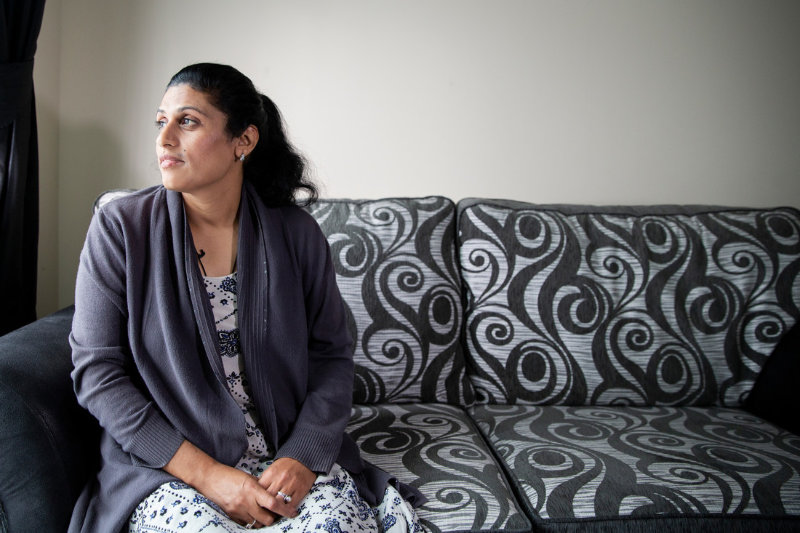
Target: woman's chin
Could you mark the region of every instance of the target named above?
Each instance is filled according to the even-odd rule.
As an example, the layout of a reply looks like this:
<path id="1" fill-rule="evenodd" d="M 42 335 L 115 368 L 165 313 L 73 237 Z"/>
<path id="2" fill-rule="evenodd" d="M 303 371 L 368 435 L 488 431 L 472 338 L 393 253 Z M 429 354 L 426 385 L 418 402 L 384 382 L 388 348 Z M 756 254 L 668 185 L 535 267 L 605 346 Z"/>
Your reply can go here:
<path id="1" fill-rule="evenodd" d="M 162 172 L 162 184 L 165 189 L 174 191 L 181 192 L 181 188 L 179 182 L 172 177 Z"/>

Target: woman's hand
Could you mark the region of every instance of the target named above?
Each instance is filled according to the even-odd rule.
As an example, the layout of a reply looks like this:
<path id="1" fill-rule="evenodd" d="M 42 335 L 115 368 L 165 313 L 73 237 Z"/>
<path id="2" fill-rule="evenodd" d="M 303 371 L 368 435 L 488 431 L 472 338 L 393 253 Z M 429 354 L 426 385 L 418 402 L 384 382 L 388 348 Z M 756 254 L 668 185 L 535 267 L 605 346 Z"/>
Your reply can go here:
<path id="1" fill-rule="evenodd" d="M 283 457 L 274 461 L 260 477 L 258 484 L 266 490 L 270 498 L 267 508 L 280 516 L 293 517 L 297 515 L 297 509 L 315 482 L 317 475 L 300 462 L 291 458 Z"/>
<path id="2" fill-rule="evenodd" d="M 273 502 L 268 492 L 260 485 L 255 477 L 239 470 L 217 462 L 214 467 L 207 472 L 207 482 L 200 483 L 202 487 L 195 487 L 198 491 L 221 507 L 230 518 L 243 525 L 252 523 L 255 528 L 271 525 L 278 518 L 276 514 L 268 509 Z"/>
<path id="3" fill-rule="evenodd" d="M 274 505 L 276 498 L 260 485 L 256 478 L 246 473 L 218 462 L 188 441 L 184 441 L 164 470 L 192 486 L 204 496 L 218 505 L 228 516 L 242 525 L 251 524 L 255 527 L 270 526 L 278 517 L 269 507 Z"/>

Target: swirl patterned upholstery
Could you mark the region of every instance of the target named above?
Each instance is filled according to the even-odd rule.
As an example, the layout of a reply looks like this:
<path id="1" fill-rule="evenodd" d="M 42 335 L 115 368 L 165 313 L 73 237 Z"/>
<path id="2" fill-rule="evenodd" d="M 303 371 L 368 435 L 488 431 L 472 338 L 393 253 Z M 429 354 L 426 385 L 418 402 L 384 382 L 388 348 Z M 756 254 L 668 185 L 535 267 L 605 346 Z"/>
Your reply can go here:
<path id="1" fill-rule="evenodd" d="M 800 213 L 793 209 L 730 209 L 702 207 L 595 208 L 587 206 L 543 206 L 505 201 L 464 200 L 458 207 L 459 254 L 465 288 L 465 352 L 478 403 L 469 411 L 502 461 L 524 508 L 539 529 L 565 531 L 602 530 L 649 531 L 795 531 L 800 530 L 800 437 L 744 411 L 741 406 L 773 347 L 800 318 Z"/>
<path id="2" fill-rule="evenodd" d="M 551 207 L 509 202 L 461 204 L 459 247 L 467 298 L 466 325 L 470 372 L 480 402 L 583 405 L 713 405 L 740 406 L 775 343 L 800 317 L 800 222 L 795 209 L 733 210 L 676 207 L 626 208 Z"/>
<path id="3" fill-rule="evenodd" d="M 428 497 L 428 502 L 417 510 L 420 521 L 427 531 L 529 531 L 531 525 L 518 505 L 490 448 L 475 428 L 474 423 L 462 409 L 451 405 L 414 403 L 410 404 L 390 404 L 355 407 L 348 431 L 358 441 L 364 458 L 417 488 Z"/>
<path id="4" fill-rule="evenodd" d="M 647 407 L 492 405 L 476 405 L 472 414 L 505 463 L 521 493 L 527 513 L 537 517 L 539 524 L 558 523 L 558 529 L 579 531 L 610 520 L 621 520 L 622 528 L 667 531 L 720 530 L 726 527 L 739 527 L 747 531 L 798 531 L 800 511 L 800 436 L 784 431 L 742 410 L 720 407 Z M 764 523 L 751 520 L 763 514 L 772 517 Z"/>
<path id="5" fill-rule="evenodd" d="M 466 379 L 460 337 L 462 325 L 461 284 L 455 253 L 455 205 L 443 196 L 411 199 L 386 199 L 370 201 L 320 200 L 310 210 L 329 240 L 339 287 L 349 311 L 351 333 L 355 342 L 356 379 L 353 401 L 366 404 L 385 402 L 441 402 L 463 405 L 472 399 L 471 383 Z"/>
<path id="6" fill-rule="evenodd" d="M 530 523 L 518 506 L 496 458 L 463 408 L 473 399 L 472 386 L 466 376 L 460 338 L 462 327 L 461 281 L 455 253 L 455 204 L 444 197 L 367 200 L 320 200 L 309 209 L 328 238 L 337 275 L 337 282 L 349 312 L 351 334 L 355 340 L 356 377 L 354 387 L 355 409 L 348 430 L 356 439 L 366 459 L 421 490 L 428 500 L 419 510 L 419 517 L 428 531 L 529 531 Z"/>

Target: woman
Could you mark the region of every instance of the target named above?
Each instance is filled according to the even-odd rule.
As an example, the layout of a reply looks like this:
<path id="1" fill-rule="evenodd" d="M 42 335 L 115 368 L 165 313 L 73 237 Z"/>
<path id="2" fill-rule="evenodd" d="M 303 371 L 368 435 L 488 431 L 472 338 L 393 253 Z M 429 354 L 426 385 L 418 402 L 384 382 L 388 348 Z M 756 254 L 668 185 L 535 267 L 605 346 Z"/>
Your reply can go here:
<path id="1" fill-rule="evenodd" d="M 316 188 L 305 179 L 303 160 L 287 142 L 275 104 L 255 90 L 251 81 L 231 66 L 199 63 L 182 69 L 169 83 L 158 110 L 156 148 L 163 185 L 146 189 L 104 206 L 92 220 L 81 257 L 76 286 L 76 307 L 71 338 L 74 365 L 73 378 L 78 399 L 101 423 L 102 466 L 94 483 L 85 490 L 73 513 L 70 531 L 231 531 L 272 526 L 282 531 L 367 531 L 419 529 L 414 512 L 407 501 L 419 501 L 420 495 L 360 459 L 357 447 L 344 431 L 350 414 L 353 374 L 351 344 L 326 240 L 313 219 L 296 205 L 300 193 L 306 193 L 306 203 L 316 199 Z"/>

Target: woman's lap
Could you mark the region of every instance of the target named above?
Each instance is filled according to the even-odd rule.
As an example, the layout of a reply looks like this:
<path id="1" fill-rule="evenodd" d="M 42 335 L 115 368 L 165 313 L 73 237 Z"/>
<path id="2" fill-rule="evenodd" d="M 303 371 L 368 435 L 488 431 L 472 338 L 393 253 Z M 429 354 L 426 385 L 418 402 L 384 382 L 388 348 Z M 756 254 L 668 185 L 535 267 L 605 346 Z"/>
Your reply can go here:
<path id="1" fill-rule="evenodd" d="M 394 487 L 388 487 L 383 500 L 378 507 L 372 508 L 361 498 L 350 475 L 338 465 L 334 465 L 330 474 L 319 476 L 312 489 L 298 508 L 298 516 L 294 518 L 283 518 L 271 526 L 256 531 L 275 531 L 296 533 L 311 532 L 386 532 L 421 531 L 412 508 L 400 496 Z M 131 516 L 129 533 L 173 533 L 181 532 L 225 533 L 246 531 L 244 527 L 231 520 L 219 507 L 186 484 L 179 482 L 173 482 L 162 485 L 142 501 Z"/>

